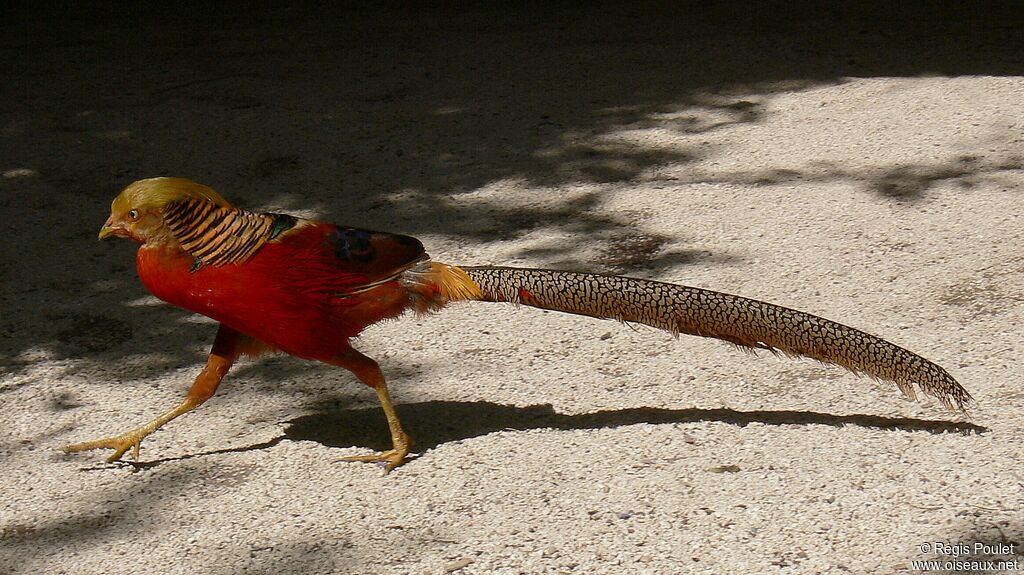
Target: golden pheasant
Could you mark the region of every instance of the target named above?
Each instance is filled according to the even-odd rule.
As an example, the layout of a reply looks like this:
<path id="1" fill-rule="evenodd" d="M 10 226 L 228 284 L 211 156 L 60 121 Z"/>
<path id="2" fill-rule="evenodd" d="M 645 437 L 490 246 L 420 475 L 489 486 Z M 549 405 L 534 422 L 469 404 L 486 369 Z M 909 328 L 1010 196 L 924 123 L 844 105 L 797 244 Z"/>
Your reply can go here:
<path id="1" fill-rule="evenodd" d="M 274 350 L 343 367 L 376 391 L 389 425 L 393 447 L 386 452 L 347 459 L 384 462 L 388 471 L 403 463 L 411 444 L 399 421 L 378 363 L 353 348 L 350 341 L 368 326 L 411 310 L 424 314 L 457 300 L 513 303 L 545 309 L 654 326 L 671 332 L 718 338 L 743 347 L 807 357 L 895 383 L 905 395 L 915 398 L 914 385 L 951 408 L 963 410 L 971 395 L 943 368 L 912 352 L 873 335 L 807 313 L 743 297 L 680 285 L 616 276 L 535 269 L 454 266 L 430 261 L 419 241 L 411 237 L 340 226 L 274 213 L 254 213 L 232 206 L 212 189 L 183 178 L 154 178 L 133 182 L 114 199 L 109 217 L 98 237 L 120 236 L 138 241 L 137 268 L 141 281 L 158 298 L 221 322 L 207 362 L 181 403 L 145 425 L 115 436 L 66 446 L 68 452 L 105 448 L 113 449 L 112 462 L 131 449 L 137 461 L 141 440 L 169 421 L 197 407 L 211 397 L 236 358 Z"/>

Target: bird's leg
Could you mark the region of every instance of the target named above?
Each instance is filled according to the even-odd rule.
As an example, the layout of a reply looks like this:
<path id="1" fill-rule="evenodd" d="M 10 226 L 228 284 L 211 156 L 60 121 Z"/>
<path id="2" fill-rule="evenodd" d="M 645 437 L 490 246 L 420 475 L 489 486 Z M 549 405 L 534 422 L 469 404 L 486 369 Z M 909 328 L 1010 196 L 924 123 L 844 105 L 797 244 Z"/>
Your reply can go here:
<path id="1" fill-rule="evenodd" d="M 344 461 L 386 462 L 385 473 L 388 473 L 396 467 L 403 464 L 413 442 L 411 438 L 403 431 L 397 414 L 393 406 L 385 380 L 379 366 L 375 361 L 352 348 L 347 348 L 345 352 L 331 362 L 352 372 L 359 380 L 373 388 L 377 393 L 379 401 L 387 419 L 393 445 L 391 450 L 369 455 L 343 457 Z"/>
<path id="2" fill-rule="evenodd" d="M 69 453 L 103 448 L 115 450 L 113 454 L 108 458 L 108 462 L 116 461 L 129 449 L 133 449 L 133 459 L 138 462 L 141 441 L 165 424 L 179 416 L 196 408 L 212 396 L 235 360 L 246 347 L 251 345 L 251 338 L 221 324 L 206 365 L 189 390 L 186 398 L 178 405 L 146 424 L 121 434 L 100 439 L 72 444 L 64 447 L 64 451 Z"/>

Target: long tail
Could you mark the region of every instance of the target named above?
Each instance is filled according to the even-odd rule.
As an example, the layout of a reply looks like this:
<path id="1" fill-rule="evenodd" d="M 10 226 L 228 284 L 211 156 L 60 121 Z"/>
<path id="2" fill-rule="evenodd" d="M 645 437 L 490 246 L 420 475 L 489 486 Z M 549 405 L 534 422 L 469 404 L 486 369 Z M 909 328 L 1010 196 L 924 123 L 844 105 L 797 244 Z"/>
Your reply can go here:
<path id="1" fill-rule="evenodd" d="M 912 352 L 873 335 L 814 315 L 769 303 L 714 291 L 661 282 L 617 276 L 548 270 L 499 267 L 459 267 L 427 261 L 406 272 L 403 279 L 419 311 L 439 308 L 449 301 L 466 300 L 512 303 L 594 317 L 641 323 L 671 332 L 718 338 L 746 348 L 761 349 L 793 356 L 804 356 L 894 383 L 909 398 L 916 399 L 914 384 L 923 392 L 940 400 L 947 408 L 965 411 L 965 405 L 972 400 L 970 394 L 942 367 Z"/>

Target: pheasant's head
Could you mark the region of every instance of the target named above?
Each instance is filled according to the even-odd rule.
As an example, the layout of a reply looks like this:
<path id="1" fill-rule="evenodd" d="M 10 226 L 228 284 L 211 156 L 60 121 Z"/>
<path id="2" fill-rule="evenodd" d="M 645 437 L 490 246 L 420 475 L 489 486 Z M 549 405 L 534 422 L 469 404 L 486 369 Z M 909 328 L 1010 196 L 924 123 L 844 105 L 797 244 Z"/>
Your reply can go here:
<path id="1" fill-rule="evenodd" d="M 163 218 L 163 209 L 169 203 L 180 199 L 202 197 L 222 206 L 231 205 L 211 188 L 183 178 L 159 177 L 136 181 L 124 189 L 112 202 L 110 216 L 99 232 L 99 239 L 104 239 L 111 236 L 126 237 L 141 243 L 156 241 L 168 236 L 169 232 Z"/>

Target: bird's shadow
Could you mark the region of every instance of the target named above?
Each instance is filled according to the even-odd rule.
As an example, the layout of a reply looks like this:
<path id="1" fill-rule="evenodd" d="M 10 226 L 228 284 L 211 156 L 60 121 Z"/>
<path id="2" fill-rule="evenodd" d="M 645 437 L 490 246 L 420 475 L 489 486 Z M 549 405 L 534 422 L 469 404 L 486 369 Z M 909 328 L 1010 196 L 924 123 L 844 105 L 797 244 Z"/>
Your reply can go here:
<path id="1" fill-rule="evenodd" d="M 420 451 L 432 449 L 440 445 L 481 436 L 504 430 L 551 429 L 565 430 L 610 428 L 641 423 L 663 424 L 670 423 L 722 422 L 742 426 L 752 423 L 779 425 L 790 424 L 855 425 L 863 427 L 912 431 L 978 433 L 989 431 L 985 427 L 966 422 L 901 418 L 867 415 L 839 415 L 802 411 L 740 411 L 726 408 L 710 409 L 691 408 L 673 409 L 644 407 L 606 410 L 576 415 L 558 414 L 550 404 L 523 407 L 484 402 L 429 401 L 395 406 L 400 418 L 408 432 L 416 437 L 416 448 Z M 390 437 L 382 411 L 378 408 L 350 409 L 328 409 L 291 420 L 285 431 L 286 439 L 315 441 L 330 447 L 360 446 L 378 450 L 391 448 Z"/>
<path id="2" fill-rule="evenodd" d="M 793 410 L 764 410 L 742 411 L 727 408 L 709 409 L 696 408 L 674 409 L 644 407 L 606 410 L 576 415 L 558 414 L 550 404 L 523 407 L 485 402 L 431 401 L 397 405 L 396 409 L 405 429 L 416 438 L 415 450 L 421 453 L 442 445 L 505 430 L 552 429 L 564 430 L 609 428 L 644 423 L 652 424 L 718 422 L 742 426 L 752 423 L 775 425 L 818 425 L 841 426 L 852 425 L 869 428 L 909 431 L 924 431 L 935 434 L 951 432 L 967 434 L 988 432 L 988 428 L 969 422 L 892 417 L 860 414 L 843 415 Z M 296 418 L 288 423 L 283 435 L 262 443 L 131 464 L 139 468 L 153 467 L 163 463 L 209 455 L 249 451 L 270 448 L 284 440 L 313 441 L 329 447 L 359 447 L 380 451 L 392 448 L 385 418 L 380 407 L 351 409 L 325 403 L 318 406 L 318 412 Z"/>

